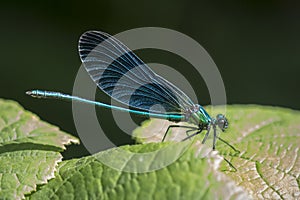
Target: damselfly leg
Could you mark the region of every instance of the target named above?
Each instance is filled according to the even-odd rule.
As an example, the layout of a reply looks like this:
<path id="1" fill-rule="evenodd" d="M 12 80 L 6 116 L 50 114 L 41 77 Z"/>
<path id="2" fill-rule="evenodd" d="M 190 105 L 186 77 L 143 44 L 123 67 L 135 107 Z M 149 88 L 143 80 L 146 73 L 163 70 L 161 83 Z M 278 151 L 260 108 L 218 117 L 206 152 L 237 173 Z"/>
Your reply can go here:
<path id="1" fill-rule="evenodd" d="M 198 128 L 196 127 L 191 126 L 177 125 L 172 125 L 168 126 L 168 127 L 163 137 L 162 142 L 164 142 L 164 141 L 166 137 L 166 136 L 171 128 L 186 128 L 190 130 L 198 130 Z"/>

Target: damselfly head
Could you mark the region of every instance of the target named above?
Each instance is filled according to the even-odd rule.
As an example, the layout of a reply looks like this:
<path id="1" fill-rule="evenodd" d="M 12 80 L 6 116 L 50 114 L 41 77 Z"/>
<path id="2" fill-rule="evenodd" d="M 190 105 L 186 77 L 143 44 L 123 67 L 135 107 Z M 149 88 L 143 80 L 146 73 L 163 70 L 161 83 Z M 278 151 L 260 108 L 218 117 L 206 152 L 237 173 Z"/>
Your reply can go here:
<path id="1" fill-rule="evenodd" d="M 218 114 L 216 117 L 216 125 L 223 131 L 228 128 L 229 123 L 226 117 L 222 114 Z"/>

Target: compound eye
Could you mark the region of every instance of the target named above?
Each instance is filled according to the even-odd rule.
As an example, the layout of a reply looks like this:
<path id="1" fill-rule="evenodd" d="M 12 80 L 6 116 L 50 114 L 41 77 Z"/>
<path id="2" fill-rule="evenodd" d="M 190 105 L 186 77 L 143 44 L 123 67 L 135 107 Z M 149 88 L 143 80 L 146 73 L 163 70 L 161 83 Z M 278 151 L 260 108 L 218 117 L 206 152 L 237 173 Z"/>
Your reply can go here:
<path id="1" fill-rule="evenodd" d="M 229 124 L 227 120 L 225 122 L 225 126 L 224 124 L 225 128 L 229 128 L 228 127 Z"/>
<path id="2" fill-rule="evenodd" d="M 228 128 L 228 122 L 226 117 L 222 114 L 218 114 L 216 117 L 216 122 L 219 128 L 223 131 Z"/>
<path id="3" fill-rule="evenodd" d="M 222 114 L 219 114 L 215 117 L 219 120 L 224 118 L 224 115 Z"/>
<path id="4" fill-rule="evenodd" d="M 219 125 L 224 124 L 225 124 L 225 122 L 224 118 L 219 118 L 218 120 L 218 124 L 221 124 Z"/>
<path id="5" fill-rule="evenodd" d="M 220 129 L 223 129 L 225 125 L 225 123 L 223 119 L 219 119 L 217 123 Z"/>

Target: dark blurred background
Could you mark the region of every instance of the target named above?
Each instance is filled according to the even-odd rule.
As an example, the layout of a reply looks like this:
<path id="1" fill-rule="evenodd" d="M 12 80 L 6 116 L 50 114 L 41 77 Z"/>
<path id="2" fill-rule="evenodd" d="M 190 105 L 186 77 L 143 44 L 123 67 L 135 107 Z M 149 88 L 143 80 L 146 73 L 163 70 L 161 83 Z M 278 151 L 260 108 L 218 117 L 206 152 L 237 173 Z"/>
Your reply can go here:
<path id="1" fill-rule="evenodd" d="M 114 0 L 108 1 L 80 1 L 76 0 L 70 1 L 47 0 L 41 1 L 2 0 L 0 4 L 0 19 L 1 25 L 0 40 L 1 48 L 0 97 L 17 101 L 27 109 L 39 115 L 42 119 L 58 126 L 63 130 L 76 135 L 72 117 L 71 104 L 65 102 L 49 100 L 36 100 L 25 95 L 26 90 L 35 88 L 62 91 L 66 93 L 72 93 L 73 84 L 80 62 L 77 50 L 78 39 L 82 33 L 88 30 L 100 30 L 113 34 L 129 29 L 148 26 L 164 27 L 176 30 L 188 35 L 200 43 L 209 53 L 217 65 L 222 75 L 225 85 L 229 104 L 246 104 L 253 103 L 257 104 L 282 106 L 294 109 L 300 109 L 299 77 L 300 69 L 300 7 L 292 1 L 286 0 L 252 0 L 240 1 L 236 0 L 226 1 L 217 0 L 207 1 L 194 1 L 190 0 L 180 1 L 118 1 Z M 155 50 L 142 50 L 137 54 L 146 62 L 158 62 L 174 67 L 190 81 L 198 95 L 201 104 L 205 105 L 210 103 L 209 97 L 206 86 L 198 83 L 201 77 L 193 77 L 192 68 L 187 62 L 175 55 L 166 52 Z M 121 132 L 114 124 L 110 111 L 102 110 L 108 117 L 99 121 L 111 132 Z M 72 145 L 65 154 L 66 157 L 78 157 L 89 154 L 83 147 Z M 123 134 L 114 137 L 114 142 L 120 145 L 132 142 L 129 137 Z M 104 102 L 110 102 L 106 95 L 101 95 Z"/>

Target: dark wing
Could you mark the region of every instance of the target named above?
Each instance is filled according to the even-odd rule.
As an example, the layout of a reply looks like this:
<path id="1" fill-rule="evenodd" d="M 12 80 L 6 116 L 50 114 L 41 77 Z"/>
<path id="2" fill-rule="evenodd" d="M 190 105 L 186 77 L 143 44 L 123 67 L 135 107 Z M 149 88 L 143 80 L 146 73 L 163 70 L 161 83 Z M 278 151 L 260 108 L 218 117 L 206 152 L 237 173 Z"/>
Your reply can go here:
<path id="1" fill-rule="evenodd" d="M 96 31 L 88 31 L 81 36 L 79 42 L 79 54 L 85 68 L 92 79 L 96 83 L 99 88 L 116 100 L 129 106 L 146 111 L 161 113 L 171 112 L 176 113 L 181 112 L 185 109 L 191 107 L 193 103 L 188 96 L 175 86 L 163 78 L 156 74 L 140 59 L 128 48 L 118 40 L 107 33 Z"/>

